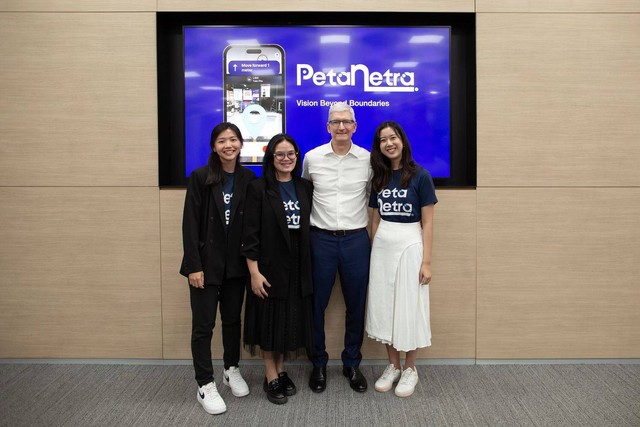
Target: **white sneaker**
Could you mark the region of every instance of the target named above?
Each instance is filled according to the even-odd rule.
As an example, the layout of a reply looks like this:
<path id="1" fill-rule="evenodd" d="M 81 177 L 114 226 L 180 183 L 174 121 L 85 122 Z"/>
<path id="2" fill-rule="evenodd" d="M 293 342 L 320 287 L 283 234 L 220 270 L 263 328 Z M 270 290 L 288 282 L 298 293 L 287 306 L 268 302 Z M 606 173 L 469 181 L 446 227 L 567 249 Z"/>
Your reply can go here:
<path id="1" fill-rule="evenodd" d="M 401 374 L 401 370 L 396 368 L 393 364 L 389 364 L 385 369 L 381 376 L 375 383 L 374 387 L 376 391 L 381 392 L 386 392 L 390 390 L 395 382 L 399 381 Z"/>
<path id="2" fill-rule="evenodd" d="M 247 384 L 243 378 L 238 367 L 231 366 L 228 370 L 224 370 L 223 384 L 230 387 L 233 395 L 237 397 L 242 397 L 246 396 L 250 393 L 249 388 Z"/>
<path id="3" fill-rule="evenodd" d="M 417 372 L 412 368 L 408 368 L 403 371 L 400 379 L 398 384 L 395 389 L 395 395 L 399 397 L 407 397 L 413 394 L 416 386 L 419 380 Z"/>
<path id="4" fill-rule="evenodd" d="M 211 382 L 198 388 L 197 399 L 203 407 L 206 412 L 210 414 L 219 414 L 224 413 L 227 409 L 225 402 L 219 394 L 216 387 L 215 382 Z"/>

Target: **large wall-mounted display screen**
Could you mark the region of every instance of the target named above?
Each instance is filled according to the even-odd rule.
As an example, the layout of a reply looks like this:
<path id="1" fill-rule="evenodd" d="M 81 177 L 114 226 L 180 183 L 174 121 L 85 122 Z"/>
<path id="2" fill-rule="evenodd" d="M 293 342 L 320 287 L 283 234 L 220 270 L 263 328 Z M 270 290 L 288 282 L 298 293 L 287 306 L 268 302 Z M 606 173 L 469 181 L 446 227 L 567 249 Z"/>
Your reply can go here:
<path id="1" fill-rule="evenodd" d="M 210 152 L 210 134 L 213 127 L 223 121 L 234 122 L 241 130 L 244 141 L 241 160 L 260 175 L 264 147 L 271 137 L 280 132 L 291 134 L 300 146 L 302 155 L 331 139 L 327 125 L 330 104 L 342 101 L 350 103 L 355 110 L 357 125 L 352 141 L 370 151 L 376 126 L 391 119 L 400 123 L 407 133 L 415 160 L 431 172 L 437 187 L 474 187 L 476 183 L 475 15 L 471 13 L 337 12 L 158 12 L 157 17 L 159 177 L 160 187 L 185 186 L 192 170 L 207 163 Z"/>
<path id="2" fill-rule="evenodd" d="M 280 132 L 290 133 L 300 146 L 303 154 L 330 139 L 326 126 L 328 110 L 331 102 L 348 101 L 356 112 L 357 130 L 353 137 L 355 143 L 370 150 L 375 129 L 382 121 L 395 120 L 403 126 L 411 143 L 415 160 L 429 170 L 434 178 L 448 178 L 451 172 L 450 27 L 298 26 L 282 27 L 184 26 L 185 174 L 206 163 L 210 151 L 209 140 L 211 129 L 220 121 L 231 121 L 241 129 L 244 140 L 241 160 L 246 164 L 261 164 L 264 148 L 271 137 Z"/>

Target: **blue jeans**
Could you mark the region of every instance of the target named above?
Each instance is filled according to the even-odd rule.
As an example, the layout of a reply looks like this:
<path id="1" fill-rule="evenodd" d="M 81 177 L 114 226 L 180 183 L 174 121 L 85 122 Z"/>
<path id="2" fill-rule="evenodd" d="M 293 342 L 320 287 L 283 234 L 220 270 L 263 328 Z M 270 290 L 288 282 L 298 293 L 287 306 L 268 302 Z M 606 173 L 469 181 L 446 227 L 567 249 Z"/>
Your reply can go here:
<path id="1" fill-rule="evenodd" d="M 341 357 L 344 365 L 350 367 L 358 367 L 362 358 L 361 349 L 363 340 L 366 299 L 369 276 L 369 263 L 371 244 L 367 231 L 363 230 L 343 237 L 335 236 L 313 229 L 310 234 L 313 269 L 313 284 L 314 288 L 313 303 L 313 315 L 314 354 L 310 359 L 316 368 L 326 366 L 329 357 L 326 351 L 324 326 L 325 320 L 325 313 L 336 278 L 336 273 L 339 273 L 342 291 L 346 307 L 344 347 Z"/>

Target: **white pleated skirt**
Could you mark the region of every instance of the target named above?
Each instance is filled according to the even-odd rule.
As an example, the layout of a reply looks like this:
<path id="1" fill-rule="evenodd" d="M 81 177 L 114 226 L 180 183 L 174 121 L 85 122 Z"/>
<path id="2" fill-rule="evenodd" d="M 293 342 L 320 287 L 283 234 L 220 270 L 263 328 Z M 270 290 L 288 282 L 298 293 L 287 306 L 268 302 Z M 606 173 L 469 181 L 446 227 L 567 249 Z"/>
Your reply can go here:
<path id="1" fill-rule="evenodd" d="M 422 232 L 420 222 L 410 223 L 398 223 L 381 220 L 372 245 L 365 329 L 369 337 L 383 343 L 391 345 L 396 349 L 404 352 L 431 346 L 430 312 L 429 305 L 429 286 L 419 284 L 419 276 L 423 253 Z"/>

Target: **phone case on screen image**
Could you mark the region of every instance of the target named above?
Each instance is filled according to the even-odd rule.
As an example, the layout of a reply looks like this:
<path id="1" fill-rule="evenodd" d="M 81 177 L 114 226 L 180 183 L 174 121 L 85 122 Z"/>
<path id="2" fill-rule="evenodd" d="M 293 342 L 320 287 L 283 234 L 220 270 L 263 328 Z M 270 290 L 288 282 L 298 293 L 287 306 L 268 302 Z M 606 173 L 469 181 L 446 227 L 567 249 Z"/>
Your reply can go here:
<path id="1" fill-rule="evenodd" d="M 225 47 L 224 54 L 224 120 L 236 124 L 241 131 L 244 141 L 240 159 L 244 163 L 261 163 L 266 145 L 273 135 L 285 131 L 285 57 L 283 48 L 278 45 L 262 44 L 260 45 L 232 45 Z"/>

